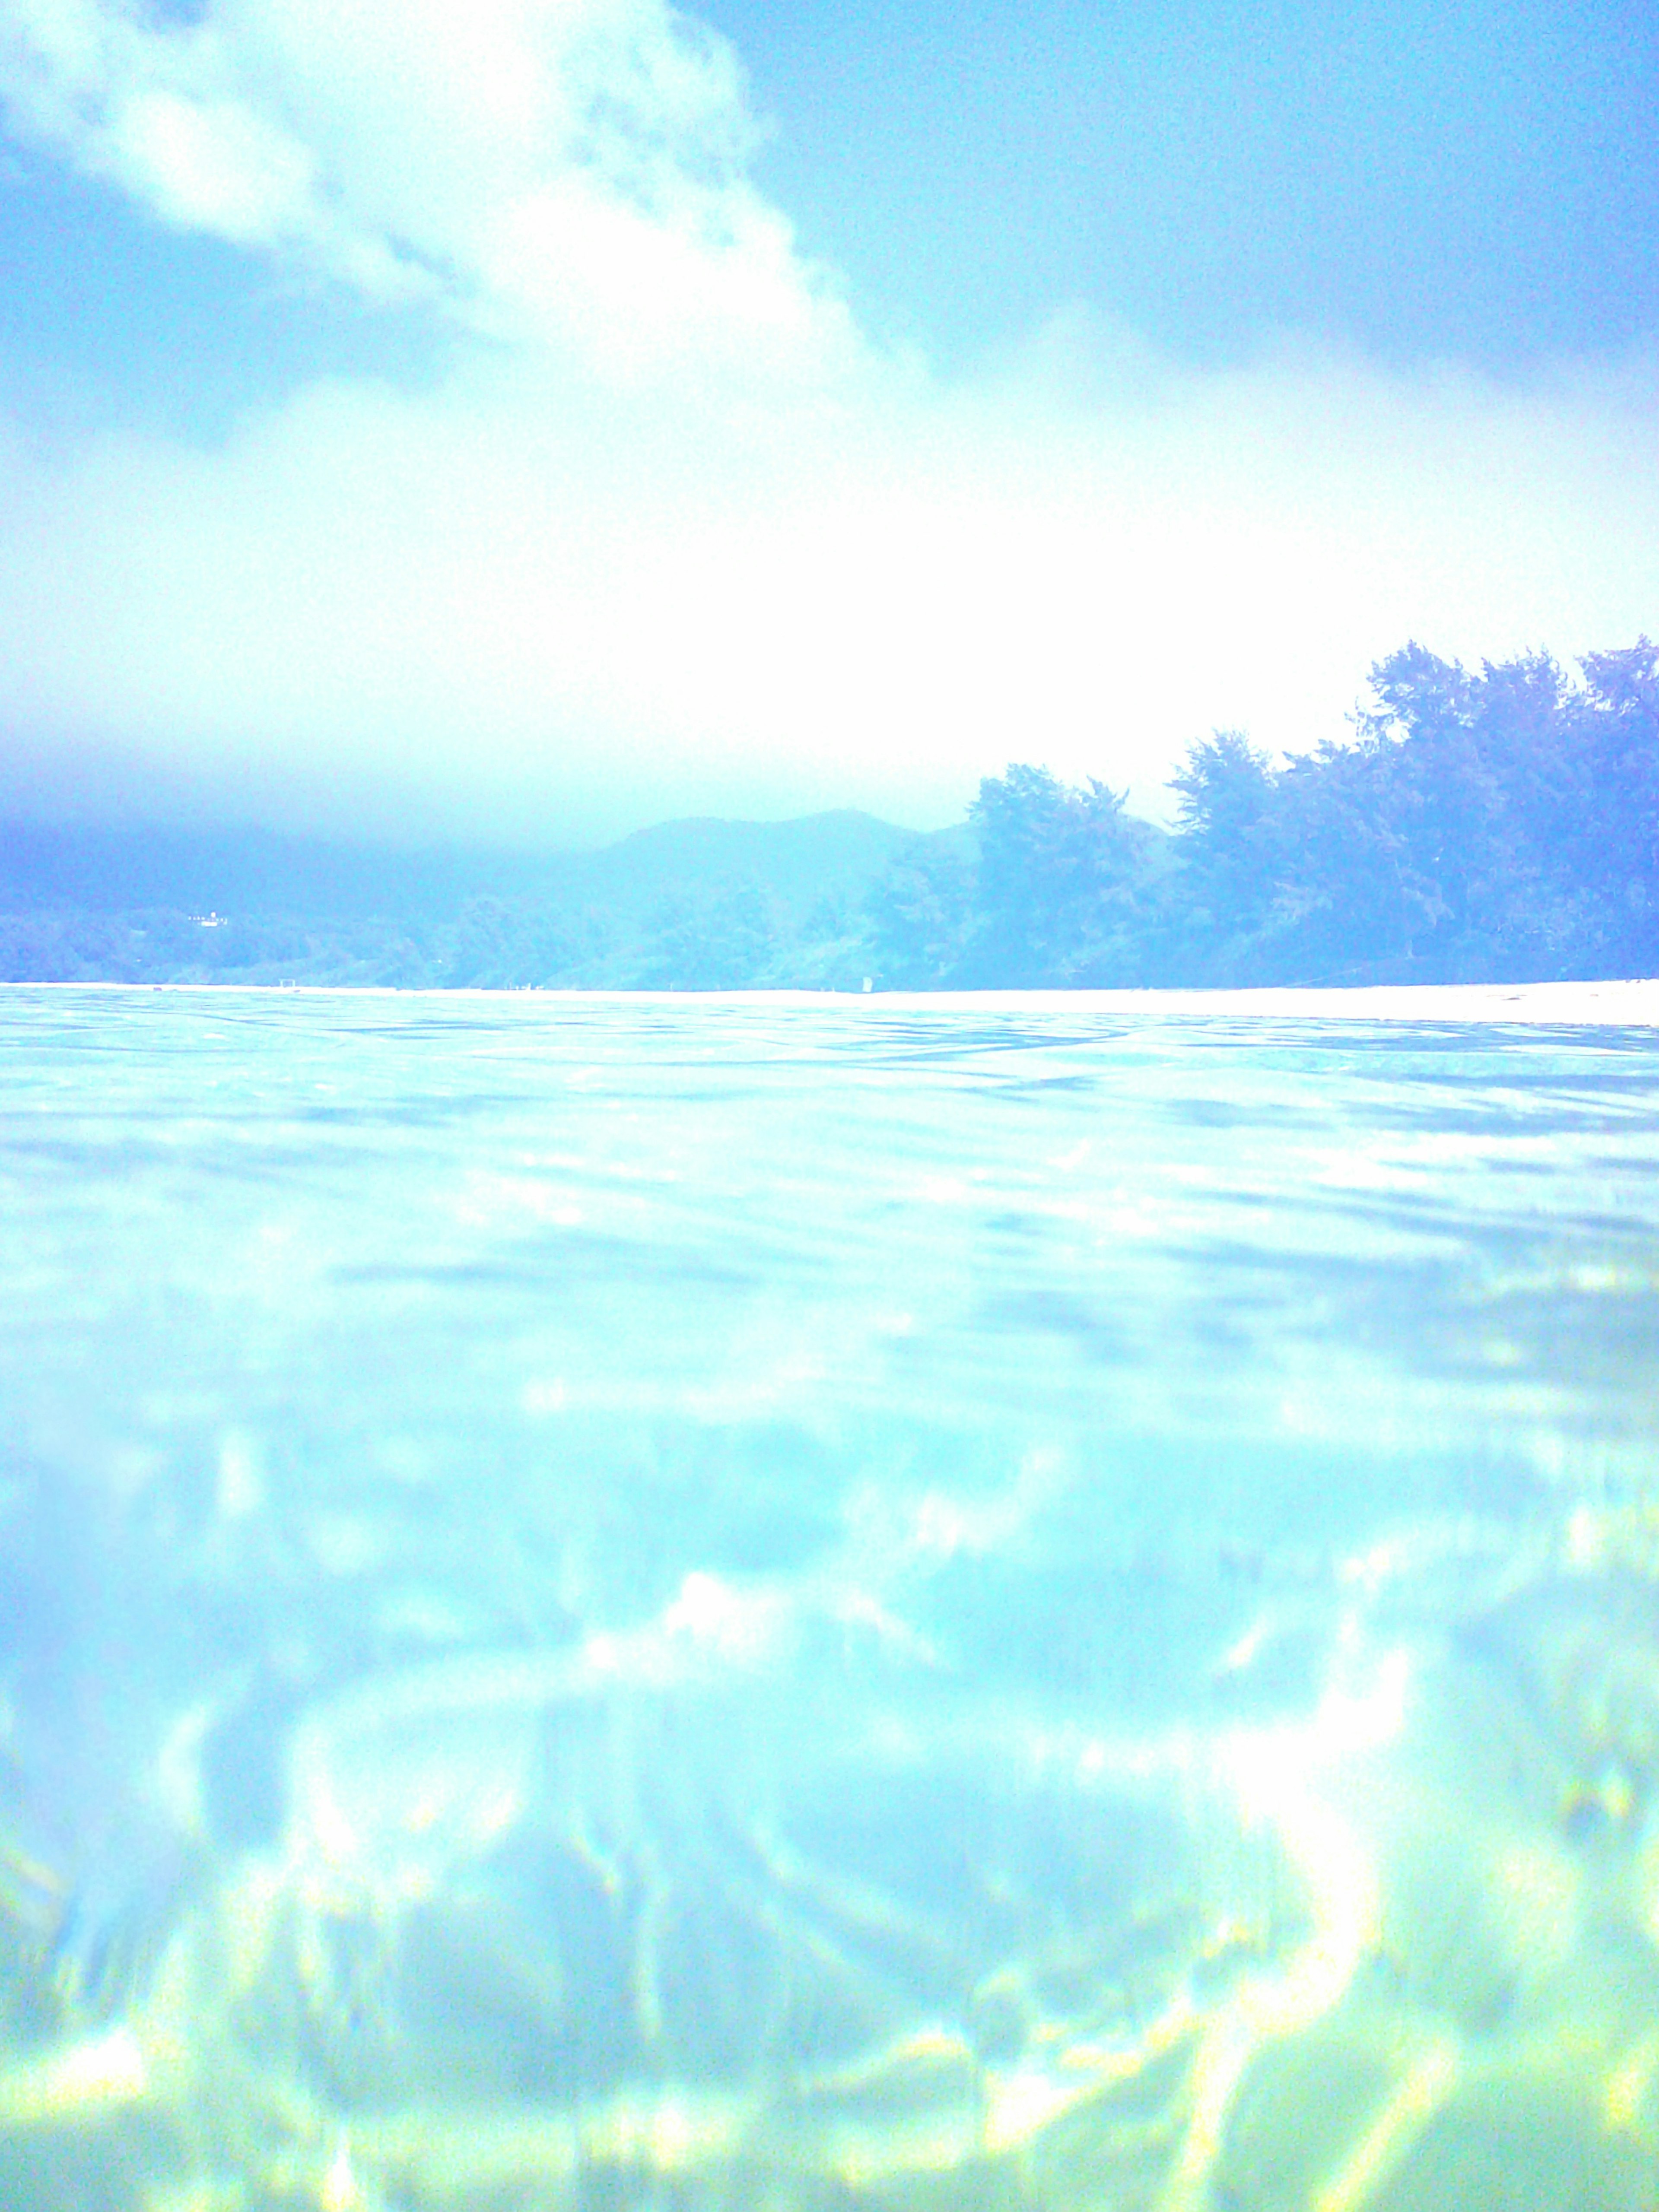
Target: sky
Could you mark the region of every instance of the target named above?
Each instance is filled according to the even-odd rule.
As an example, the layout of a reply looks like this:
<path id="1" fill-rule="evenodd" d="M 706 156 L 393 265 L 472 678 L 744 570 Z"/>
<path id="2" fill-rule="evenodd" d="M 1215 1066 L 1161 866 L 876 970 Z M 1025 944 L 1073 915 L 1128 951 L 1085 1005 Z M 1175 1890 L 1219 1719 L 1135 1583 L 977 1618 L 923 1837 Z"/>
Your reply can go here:
<path id="1" fill-rule="evenodd" d="M 679 814 L 771 817 L 854 805 L 924 828 L 960 818 L 981 778 L 1020 759 L 1102 780 L 1167 819 L 1170 770 L 1212 728 L 1242 728 L 1272 753 L 1343 739 L 1372 664 L 1411 638 L 1465 661 L 1618 647 L 1659 627 L 1659 21 L 1650 4 L 1006 0 L 713 0 L 702 13 L 616 0 L 0 0 L 0 817 L 258 825 L 380 840 L 579 847 Z"/>

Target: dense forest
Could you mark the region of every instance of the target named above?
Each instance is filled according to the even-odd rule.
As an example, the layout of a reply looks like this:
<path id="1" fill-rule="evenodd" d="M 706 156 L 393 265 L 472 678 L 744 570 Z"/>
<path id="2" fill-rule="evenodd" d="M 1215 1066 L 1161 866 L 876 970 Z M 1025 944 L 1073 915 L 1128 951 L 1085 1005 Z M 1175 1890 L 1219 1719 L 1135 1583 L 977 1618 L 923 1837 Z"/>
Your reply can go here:
<path id="1" fill-rule="evenodd" d="M 538 881 L 522 869 L 495 890 L 448 877 L 448 896 L 392 888 L 380 900 L 272 896 L 222 916 L 165 902 L 114 907 L 1 874 L 0 975 L 6 979 L 385 983 L 410 987 L 744 988 L 881 988 L 1210 986 L 1586 978 L 1659 973 L 1659 651 L 1644 638 L 1628 649 L 1589 655 L 1574 678 L 1543 653 L 1470 672 L 1411 644 L 1376 666 L 1351 738 L 1277 763 L 1235 732 L 1197 742 L 1174 778 L 1174 830 L 1139 820 L 1098 781 L 1074 787 L 1027 763 L 983 781 L 963 829 L 913 839 L 861 815 L 823 816 L 791 825 L 673 824 Z"/>
<path id="2" fill-rule="evenodd" d="M 1219 732 L 1193 746 L 1174 780 L 1178 826 L 1160 837 L 1097 782 L 1070 788 L 1041 769 L 1018 765 L 983 784 L 969 815 L 978 848 L 973 860 L 920 854 L 894 867 L 870 902 L 876 963 L 887 982 L 939 986 L 1166 986 L 1535 980 L 1649 975 L 1659 970 L 1659 652 L 1644 638 L 1632 648 L 1588 656 L 1577 681 L 1541 653 L 1471 672 L 1411 644 L 1372 670 L 1370 706 L 1357 716 L 1354 737 L 1275 765 L 1237 732 Z"/>

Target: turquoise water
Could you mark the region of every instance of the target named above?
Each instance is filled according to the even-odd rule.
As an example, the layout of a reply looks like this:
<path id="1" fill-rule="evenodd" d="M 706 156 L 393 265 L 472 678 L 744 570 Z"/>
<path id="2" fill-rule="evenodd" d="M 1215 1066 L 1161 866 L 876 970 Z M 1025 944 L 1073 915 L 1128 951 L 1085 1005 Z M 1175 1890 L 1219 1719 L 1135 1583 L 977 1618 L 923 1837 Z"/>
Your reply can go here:
<path id="1" fill-rule="evenodd" d="M 1039 999 L 803 1000 L 9 988 L 0 993 L 0 1400 L 7 1409 L 0 1520 L 0 2202 L 34 2209 L 1004 2206 L 1260 2212 L 1651 2207 L 1659 2198 L 1659 1042 L 1651 1030 L 1320 1020 Z"/>

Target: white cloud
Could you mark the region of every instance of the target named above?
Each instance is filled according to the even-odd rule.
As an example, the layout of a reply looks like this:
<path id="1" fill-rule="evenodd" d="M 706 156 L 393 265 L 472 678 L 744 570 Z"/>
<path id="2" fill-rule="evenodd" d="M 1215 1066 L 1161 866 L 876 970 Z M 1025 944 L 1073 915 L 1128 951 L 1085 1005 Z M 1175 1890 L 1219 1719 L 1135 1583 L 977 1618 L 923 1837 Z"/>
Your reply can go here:
<path id="1" fill-rule="evenodd" d="M 1188 742 L 1215 724 L 1243 724 L 1269 745 L 1338 734 L 1370 660 L 1412 635 L 1462 655 L 1626 642 L 1659 609 L 1659 442 L 1650 376 L 1558 377 L 1524 391 L 1287 352 L 1229 373 L 1179 371 L 1079 316 L 991 370 L 951 387 L 872 349 L 744 173 L 756 133 L 731 52 L 653 0 L 482 0 L 465 15 L 430 0 L 222 0 L 196 26 L 166 25 L 94 0 L 9 0 L 0 82 L 25 125 L 166 219 L 283 252 L 376 295 L 414 289 L 479 339 L 434 394 L 322 383 L 246 423 L 221 450 L 106 434 L 67 454 L 0 453 L 0 719 L 19 736 L 0 757 L 0 806 L 126 796 L 283 821 L 574 841 L 682 811 L 771 812 L 857 802 L 920 821 L 957 815 L 978 778 L 1020 757 L 1132 785 L 1146 805 Z"/>
<path id="2" fill-rule="evenodd" d="M 269 245 L 304 224 L 315 196 L 315 164 L 295 142 L 234 101 L 189 101 L 164 88 L 138 92 L 123 101 L 111 117 L 107 143 L 112 165 L 122 178 L 137 186 L 161 215 L 182 226 L 205 228 L 240 244 Z"/>
<path id="3" fill-rule="evenodd" d="M 744 174 L 757 135 L 731 48 L 659 0 L 218 0 L 198 22 L 163 20 L 125 0 L 9 0 L 0 36 L 0 92 L 16 127 L 52 145 L 86 173 L 113 180 L 164 221 L 248 246 L 268 246 L 373 296 L 422 294 L 458 319 L 501 336 L 561 343 L 616 365 L 678 368 L 688 346 L 748 355 L 757 343 L 775 365 L 810 368 L 853 343 L 846 312 L 794 255 L 788 226 Z"/>

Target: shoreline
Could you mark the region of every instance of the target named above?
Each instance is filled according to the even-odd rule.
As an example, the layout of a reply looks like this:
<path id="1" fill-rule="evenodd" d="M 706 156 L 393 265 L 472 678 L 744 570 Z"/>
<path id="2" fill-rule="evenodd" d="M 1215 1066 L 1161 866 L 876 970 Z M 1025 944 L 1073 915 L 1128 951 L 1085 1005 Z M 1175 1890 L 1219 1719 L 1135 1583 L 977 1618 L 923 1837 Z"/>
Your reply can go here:
<path id="1" fill-rule="evenodd" d="M 459 987 L 411 989 L 392 985 L 257 984 L 224 982 L 13 981 L 0 983 L 0 994 L 38 993 L 151 994 L 160 992 L 214 997 L 235 994 L 289 999 L 300 996 L 683 1004 L 702 1001 L 823 1008 L 825 1005 L 999 1011 L 1016 1005 L 1031 1011 L 1200 1018 L 1291 1018 L 1351 1022 L 1417 1022 L 1659 1028 L 1659 978 L 1514 984 L 1386 984 L 1351 987 L 1255 987 L 1235 989 L 1018 990 L 904 993 L 812 990 L 647 991 Z"/>

